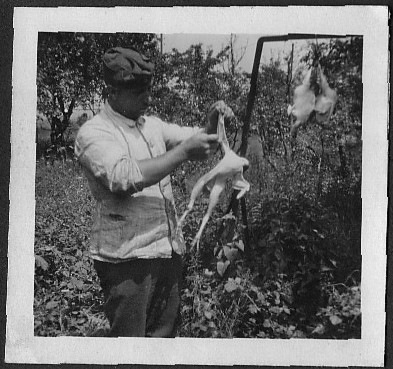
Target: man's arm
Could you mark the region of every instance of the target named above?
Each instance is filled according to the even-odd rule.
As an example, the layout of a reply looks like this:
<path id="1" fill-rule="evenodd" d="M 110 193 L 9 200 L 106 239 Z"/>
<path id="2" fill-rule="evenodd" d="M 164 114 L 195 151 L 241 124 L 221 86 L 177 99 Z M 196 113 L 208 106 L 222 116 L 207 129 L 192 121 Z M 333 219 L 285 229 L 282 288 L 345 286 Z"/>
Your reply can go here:
<path id="1" fill-rule="evenodd" d="M 222 101 L 218 101 L 212 105 L 208 113 L 208 122 L 204 128 L 187 139 L 182 141 L 179 135 L 180 131 L 178 126 L 167 124 L 163 130 L 164 139 L 167 143 L 171 134 L 177 137 L 179 144 L 175 145 L 173 149 L 160 156 L 155 158 L 138 161 L 138 165 L 142 173 L 144 186 L 148 187 L 158 182 L 177 168 L 183 162 L 187 160 L 204 160 L 218 147 L 217 124 L 219 114 L 223 114 L 225 117 L 229 118 L 233 116 L 232 110 Z"/>
<path id="2" fill-rule="evenodd" d="M 218 136 L 214 134 L 209 135 L 205 133 L 197 133 L 175 147 L 171 150 L 160 156 L 153 158 L 138 161 L 138 165 L 142 174 L 144 187 L 147 187 L 157 183 L 162 179 L 173 171 L 186 160 L 202 160 L 207 159 L 211 152 L 212 152 L 217 148 L 218 142 Z"/>

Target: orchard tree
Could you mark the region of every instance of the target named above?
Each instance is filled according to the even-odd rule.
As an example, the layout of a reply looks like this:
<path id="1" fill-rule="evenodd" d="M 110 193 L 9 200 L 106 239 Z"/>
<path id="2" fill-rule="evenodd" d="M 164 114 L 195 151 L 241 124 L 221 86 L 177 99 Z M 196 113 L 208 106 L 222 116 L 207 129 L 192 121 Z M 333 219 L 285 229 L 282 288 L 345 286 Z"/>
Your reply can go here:
<path id="1" fill-rule="evenodd" d="M 257 86 L 258 92 L 254 112 L 254 123 L 251 128 L 259 134 L 262 142 L 264 156 L 274 154 L 287 158 L 288 154 L 287 141 L 286 136 L 289 128 L 286 115 L 288 98 L 287 89 L 287 76 L 284 71 L 280 68 L 281 63 L 279 59 L 270 59 L 269 65 L 261 65 Z"/>
<path id="2" fill-rule="evenodd" d="M 80 96 L 82 83 L 80 74 L 77 68 L 78 57 L 77 52 L 79 48 L 78 41 L 72 33 L 39 33 L 38 41 L 37 60 L 37 87 L 38 103 L 37 110 L 46 116 L 51 125 L 51 140 L 52 144 L 63 145 L 63 135 L 69 124 L 69 119 L 75 106 L 76 100 L 76 96 Z"/>
<path id="3" fill-rule="evenodd" d="M 201 44 L 191 46 L 183 54 L 176 49 L 157 57 L 155 80 L 153 87 L 153 101 L 152 108 L 153 112 L 170 121 L 176 122 L 181 125 L 194 125 L 205 120 L 207 109 L 214 101 L 223 100 L 233 109 L 237 118 L 228 129 L 231 132 L 238 128 L 240 120 L 244 114 L 249 83 L 249 78 L 244 74 L 237 71 L 232 75 L 223 70 L 223 66 L 227 65 L 227 61 L 230 56 L 228 47 L 223 49 L 215 55 L 211 49 L 204 51 Z"/>
<path id="4" fill-rule="evenodd" d="M 237 46 L 238 42 L 238 36 L 235 34 L 231 34 L 229 37 L 228 43 L 222 51 L 226 56 L 226 61 L 222 63 L 223 69 L 226 73 L 232 75 L 230 76 L 235 76 L 238 72 L 240 62 L 242 61 L 245 55 L 247 49 L 248 43 L 244 46 L 239 47 Z"/>
<path id="5" fill-rule="evenodd" d="M 133 47 L 153 57 L 157 52 L 157 37 L 153 34 L 134 34 L 118 33 L 112 34 L 55 32 L 57 33 L 39 33 L 37 55 L 37 92 L 38 98 L 37 111 L 45 115 L 51 125 L 51 143 L 58 147 L 64 147 L 64 133 L 70 124 L 70 118 L 75 107 L 79 107 L 86 110 L 90 110 L 93 114 L 97 113 L 102 100 L 104 85 L 102 77 L 102 55 L 108 48 L 116 46 Z"/>
<path id="6" fill-rule="evenodd" d="M 176 121 L 182 125 L 192 125 L 205 119 L 206 112 L 210 104 L 219 97 L 219 83 L 217 79 L 217 72 L 213 69 L 220 61 L 219 57 L 214 57 L 212 49 L 204 53 L 201 44 L 197 45 L 193 45 L 183 53 L 175 49 L 168 53 L 162 55 L 156 62 L 155 81 L 153 88 L 153 110 L 164 118 L 172 121 Z"/>

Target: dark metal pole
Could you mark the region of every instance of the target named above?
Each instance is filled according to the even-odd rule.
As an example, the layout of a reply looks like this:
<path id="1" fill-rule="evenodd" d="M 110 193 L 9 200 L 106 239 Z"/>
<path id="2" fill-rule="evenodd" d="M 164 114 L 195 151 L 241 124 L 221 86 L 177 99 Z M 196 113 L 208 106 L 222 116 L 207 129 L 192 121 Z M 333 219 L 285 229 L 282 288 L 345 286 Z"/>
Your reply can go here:
<path id="1" fill-rule="evenodd" d="M 257 91 L 257 82 L 258 78 L 260 61 L 263 47 L 263 42 L 264 44 L 263 38 L 260 38 L 257 43 L 255 55 L 251 77 L 250 89 L 248 97 L 248 100 L 242 133 L 242 138 L 241 145 L 239 150 L 240 156 L 245 156 L 247 151 L 248 137 L 249 130 L 252 111 L 255 100 L 255 98 Z"/>

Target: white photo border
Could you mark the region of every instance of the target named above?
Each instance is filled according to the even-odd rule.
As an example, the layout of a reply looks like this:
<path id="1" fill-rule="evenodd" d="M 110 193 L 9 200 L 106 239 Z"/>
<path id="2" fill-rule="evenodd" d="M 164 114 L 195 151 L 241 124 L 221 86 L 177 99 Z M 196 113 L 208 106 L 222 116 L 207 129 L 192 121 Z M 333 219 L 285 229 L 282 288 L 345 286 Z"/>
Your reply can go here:
<path id="1" fill-rule="evenodd" d="M 268 365 L 383 366 L 385 337 L 386 246 L 387 224 L 388 108 L 388 8 L 381 6 L 290 7 L 184 7 L 52 8 L 14 8 L 13 98 L 12 103 L 9 237 L 8 266 L 6 348 L 5 361 L 9 363 L 41 363 L 140 364 Z M 37 44 L 38 32 L 139 32 L 160 33 L 255 34 L 266 35 L 296 33 L 341 34 L 362 35 L 364 42 L 363 70 L 362 235 L 362 339 L 345 340 L 281 339 L 210 339 L 186 338 L 164 339 L 142 338 L 35 337 L 33 309 L 34 289 L 35 169 L 35 130 L 37 93 L 36 84 Z"/>

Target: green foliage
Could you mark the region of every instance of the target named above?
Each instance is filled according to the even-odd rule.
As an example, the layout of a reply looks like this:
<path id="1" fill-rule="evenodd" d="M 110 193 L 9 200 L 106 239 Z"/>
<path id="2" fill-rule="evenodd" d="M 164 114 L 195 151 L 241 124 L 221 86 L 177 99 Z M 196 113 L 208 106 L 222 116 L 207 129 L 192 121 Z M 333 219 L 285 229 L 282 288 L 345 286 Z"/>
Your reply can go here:
<path id="1" fill-rule="evenodd" d="M 213 50 L 203 51 L 201 45 L 193 45 L 182 54 L 175 49 L 171 52 L 157 57 L 155 80 L 152 93 L 153 97 L 152 112 L 162 118 L 185 126 L 204 125 L 209 106 L 217 100 L 225 100 L 227 104 L 233 108 L 236 116 L 242 117 L 246 104 L 248 81 L 246 76 L 238 73 L 232 76 L 222 72 L 218 69 L 227 57 L 224 51 L 213 56 Z M 239 121 L 234 120 L 233 126 L 228 127 L 230 133 L 238 128 Z"/>
<path id="2" fill-rule="evenodd" d="M 215 272 L 208 269 L 198 270 L 195 259 L 191 259 L 186 279 L 186 287 L 183 292 L 182 323 L 181 335 L 188 337 L 219 337 L 223 338 L 244 337 L 277 337 L 288 338 L 294 336 L 295 328 L 290 326 L 287 319 L 291 312 L 285 301 L 288 297 L 285 285 L 275 285 L 271 290 L 267 285 L 262 288 L 253 283 L 253 276 L 239 263 L 236 268 L 236 277 L 223 278 L 217 277 Z M 295 336 L 302 337 L 302 332 L 297 332 Z"/>
<path id="3" fill-rule="evenodd" d="M 258 93 L 256 100 L 254 112 L 254 125 L 250 128 L 260 136 L 264 151 L 264 155 L 269 155 L 274 154 L 287 157 L 289 153 L 288 143 L 286 137 L 289 130 L 288 120 L 286 116 L 287 108 L 287 99 L 286 92 L 287 88 L 286 83 L 286 75 L 279 67 L 279 61 L 271 60 L 269 65 L 262 65 L 257 85 Z"/>
<path id="4" fill-rule="evenodd" d="M 59 107 L 57 104 L 53 105 L 53 98 L 56 94 L 62 96 L 63 100 L 69 103 L 73 97 L 76 101 L 77 105 L 91 110 L 96 113 L 102 98 L 103 85 L 102 76 L 102 56 L 107 49 L 114 46 L 133 47 L 147 54 L 153 54 L 157 52 L 157 37 L 153 34 L 142 34 L 118 33 L 112 34 L 90 33 L 74 33 L 64 32 L 48 33 L 39 33 L 38 46 L 37 84 L 38 90 L 38 109 L 49 118 L 54 115 Z"/>
<path id="5" fill-rule="evenodd" d="M 320 294 L 325 296 L 325 303 L 317 305 L 311 319 L 304 320 L 305 313 L 301 298 L 308 295 L 314 286 L 308 280 L 314 271 L 309 263 L 325 260 L 323 250 L 312 246 L 329 240 L 329 226 L 320 227 L 316 213 L 322 208 L 315 209 L 304 203 L 289 207 L 284 202 L 276 206 L 271 201 L 270 208 L 266 205 L 260 221 L 267 226 L 259 230 L 272 236 L 267 247 L 258 249 L 254 265 L 243 258 L 244 245 L 241 238 L 241 227 L 235 231 L 231 241 L 222 243 L 217 237 L 217 229 L 222 225 L 233 220 L 233 216 L 223 214 L 219 207 L 204 237 L 200 254 L 190 253 L 185 256 L 184 282 L 182 293 L 182 317 L 181 336 L 196 337 L 325 338 L 352 338 L 360 336 L 360 291 L 355 273 L 344 281 L 352 288 L 342 284 L 332 285 L 333 271 L 341 268 L 340 261 L 332 259 L 330 265 L 320 264 L 319 273 L 325 276 L 320 280 Z M 40 160 L 37 164 L 36 197 L 36 232 L 35 251 L 36 257 L 34 313 L 35 313 L 35 335 L 74 335 L 89 336 L 108 327 L 102 308 L 102 296 L 97 278 L 88 254 L 88 240 L 94 207 L 86 182 L 78 166 L 69 161 L 64 163 L 55 161 L 51 166 Z M 190 242 L 198 227 L 198 222 L 207 207 L 202 200 L 197 208 L 195 218 L 190 217 L 184 229 L 186 239 Z M 175 186 L 176 199 L 184 204 L 189 196 L 186 189 Z M 310 212 L 310 217 L 301 217 L 301 205 Z M 296 269 L 295 262 L 309 261 Z M 286 270 L 280 262 L 286 258 L 287 262 Z M 257 212 L 253 211 L 253 217 L 257 218 Z M 222 264 L 226 265 L 225 270 L 221 269 Z"/>
<path id="6" fill-rule="evenodd" d="M 236 274 L 232 277 L 222 278 L 216 271 L 201 266 L 201 262 L 194 255 L 187 260 L 187 269 L 182 296 L 182 323 L 180 335 L 185 337 L 242 338 L 351 338 L 360 338 L 360 287 L 342 287 L 346 290 L 341 293 L 333 286 L 326 286 L 326 293 L 331 295 L 326 308 L 318 308 L 316 314 L 307 321 L 302 320 L 294 302 L 294 295 L 291 283 L 280 278 L 263 282 L 258 279 L 258 274 L 252 274 L 249 269 L 240 261 L 236 267 Z"/>
<path id="7" fill-rule="evenodd" d="M 329 291 L 329 296 L 328 306 L 322 309 L 317 313 L 317 317 L 323 320 L 315 327 L 311 333 L 313 338 L 337 338 L 346 339 L 351 338 L 354 333 L 357 337 L 361 337 L 361 313 L 360 309 L 361 301 L 361 292 L 359 286 L 355 286 L 349 287 L 345 284 L 327 285 L 326 287 Z M 350 331 L 352 334 L 348 334 Z"/>
<path id="8" fill-rule="evenodd" d="M 36 233 L 34 249 L 36 258 L 34 311 L 35 315 L 35 335 L 82 335 L 89 334 L 89 326 L 102 316 L 102 303 L 101 294 L 88 252 L 87 241 L 90 230 L 93 205 L 87 184 L 83 177 L 79 167 L 70 162 L 63 163 L 57 162 L 50 166 L 40 160 L 37 164 L 36 179 Z"/>
<path id="9" fill-rule="evenodd" d="M 52 132 L 51 136 L 52 150 L 54 154 L 64 147 L 63 135 L 70 124 L 70 117 L 75 106 L 91 111 L 95 115 L 98 111 L 103 100 L 104 88 L 102 69 L 102 56 L 107 49 L 114 46 L 133 47 L 147 54 L 155 54 L 157 45 L 157 37 L 153 34 L 129 34 L 122 33 L 110 34 L 58 32 L 54 33 L 43 32 L 39 33 L 37 53 L 37 110 L 46 116 L 50 122 Z"/>

